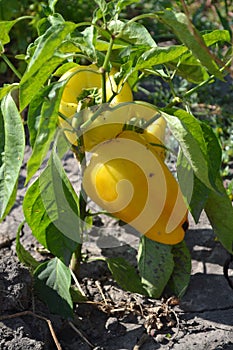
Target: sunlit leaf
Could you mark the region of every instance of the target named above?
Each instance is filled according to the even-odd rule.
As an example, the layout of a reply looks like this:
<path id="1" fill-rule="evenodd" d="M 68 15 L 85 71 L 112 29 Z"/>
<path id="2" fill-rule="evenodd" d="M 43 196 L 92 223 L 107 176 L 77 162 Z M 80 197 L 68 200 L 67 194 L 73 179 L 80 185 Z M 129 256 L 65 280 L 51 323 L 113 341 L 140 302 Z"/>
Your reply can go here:
<path id="1" fill-rule="evenodd" d="M 153 47 L 157 46 L 151 35 L 145 27 L 139 23 L 135 22 L 124 22 L 119 20 L 115 21 L 115 20 L 110 22 L 108 27 L 111 32 L 118 35 L 117 38 L 122 40 L 128 43 L 128 44 L 137 45 L 141 45 L 145 47 L 147 46 L 149 47 Z"/>
<path id="2" fill-rule="evenodd" d="M 31 119 L 33 118 L 32 112 L 30 109 L 30 122 L 29 120 L 30 131 L 32 131 L 32 135 L 33 147 L 32 153 L 27 163 L 27 176 L 26 181 L 27 183 L 40 167 L 48 151 L 56 131 L 58 127 L 57 123 L 58 119 L 58 112 L 62 91 L 63 86 L 65 81 L 57 83 L 50 85 L 48 95 L 45 99 L 43 93 L 40 95 L 43 100 L 42 106 L 39 105 L 40 101 L 36 99 L 37 106 L 33 104 L 33 112 L 35 112 L 35 123 L 33 123 Z M 45 94 L 48 92 L 45 90 Z"/>
<path id="3" fill-rule="evenodd" d="M 207 68 L 210 73 L 214 75 L 218 78 L 223 80 L 223 76 L 219 69 L 219 68 L 212 56 L 201 35 L 189 20 L 184 13 L 176 13 L 170 10 L 165 10 L 159 16 L 160 20 L 170 27 L 175 34 L 179 39 L 180 41 L 186 45 L 186 47 L 190 49 L 193 55 L 197 57 L 203 65 Z"/>
<path id="4" fill-rule="evenodd" d="M 179 184 L 181 188 L 182 193 L 185 198 L 188 205 L 190 211 L 196 223 L 198 223 L 201 213 L 205 205 L 208 198 L 209 192 L 210 190 L 197 178 L 192 169 L 190 164 L 187 159 L 184 155 L 182 151 L 179 154 L 177 162 L 177 173 Z"/>
<path id="5" fill-rule="evenodd" d="M 14 83 L 12 84 L 4 84 L 4 86 L 0 88 L 0 100 L 2 100 L 4 96 L 5 96 L 12 91 L 18 88 L 18 83 Z"/>
<path id="6" fill-rule="evenodd" d="M 30 144 L 33 149 L 35 143 L 37 134 L 39 129 L 41 115 L 42 109 L 43 104 L 47 97 L 52 86 L 48 86 L 43 89 L 39 91 L 39 92 L 33 99 L 30 104 L 28 109 L 27 122 L 29 132 Z"/>
<path id="7" fill-rule="evenodd" d="M 44 65 L 30 77 L 24 82 L 21 81 L 20 86 L 20 110 L 22 111 L 32 100 L 37 93 L 44 88 L 44 84 L 52 74 L 57 67 L 57 66 L 63 62 L 63 58 L 54 56 L 50 59 L 48 63 Z"/>
<path id="8" fill-rule="evenodd" d="M 21 110 L 23 110 L 42 86 L 45 81 L 49 78 L 49 76 L 56 67 L 56 66 L 62 62 L 62 57 L 56 57 L 55 53 L 59 46 L 69 33 L 70 33 L 75 29 L 76 25 L 71 22 L 62 22 L 64 23 L 59 23 L 50 27 L 42 36 L 38 38 L 38 42 L 33 55 L 31 58 L 26 71 L 23 76 L 20 83 L 20 106 Z M 34 79 L 33 90 L 31 86 L 33 82 Z"/>
<path id="9" fill-rule="evenodd" d="M 219 30 L 214 30 L 208 33 L 204 34 L 203 33 L 203 38 L 207 46 L 210 46 L 216 43 L 221 42 L 226 42 L 230 43 L 231 41 L 231 39 L 230 34 L 228 30 L 223 30 L 217 29 Z"/>
<path id="10" fill-rule="evenodd" d="M 82 233 L 81 231 L 82 223 L 79 216 L 78 198 L 59 160 L 57 155 L 53 152 L 48 165 L 33 184 L 28 189 L 24 198 L 23 207 L 25 218 L 32 231 L 32 233 L 42 245 L 48 249 L 53 254 L 58 257 L 67 264 L 69 264 L 70 259 L 78 244 L 82 242 Z"/>
<path id="11" fill-rule="evenodd" d="M 0 125 L 0 130 L 1 134 L 0 141 L 0 219 L 2 220 L 8 213 L 14 203 L 16 195 L 16 188 L 20 170 L 23 160 L 25 145 L 25 135 L 21 116 L 10 93 L 3 98 L 1 102 Z"/>
<path id="12" fill-rule="evenodd" d="M 173 60 L 180 56 L 185 52 L 187 51 L 187 48 L 183 46 L 177 46 L 173 45 L 175 46 L 163 47 L 156 47 L 144 52 L 139 58 L 135 68 L 137 70 L 154 67 L 152 66 L 163 64 Z"/>
<path id="13" fill-rule="evenodd" d="M 120 12 L 121 11 L 127 7 L 128 5 L 137 3 L 140 1 L 138 0 L 118 0 L 116 4 L 117 10 L 118 8 Z"/>
<path id="14" fill-rule="evenodd" d="M 206 68 L 204 66 L 192 53 L 187 52 L 173 62 L 169 62 L 169 66 L 176 70 L 178 74 L 189 81 L 194 83 L 199 84 L 205 80 L 208 79 L 209 75 Z M 219 42 L 230 42 L 230 35 L 228 31 L 224 30 L 215 30 L 210 32 L 203 35 L 203 39 L 206 45 L 210 46 Z"/>
<path id="15" fill-rule="evenodd" d="M 209 195 L 210 190 L 205 183 L 201 182 L 198 177 L 194 173 L 191 164 L 185 156 L 183 152 L 180 152 L 178 159 L 177 165 L 177 169 L 178 177 L 182 192 L 186 199 L 189 205 L 189 208 L 194 218 L 195 222 L 198 222 L 201 213 L 204 207 Z M 215 179 L 216 179 L 220 171 L 221 162 L 222 156 L 222 152 L 217 138 L 211 127 L 210 127 L 205 123 L 200 123 L 201 128 L 206 147 L 207 161 L 208 171 L 211 177 L 211 183 L 215 183 Z M 196 152 L 194 148 L 194 145 L 192 151 Z M 188 147 L 188 144 L 185 145 Z"/>
<path id="16" fill-rule="evenodd" d="M 203 182 L 205 186 L 213 190 L 216 190 L 215 184 L 216 170 L 219 171 L 219 155 L 217 152 L 216 157 L 213 157 L 212 152 L 209 156 L 209 150 L 211 146 L 208 139 L 207 141 L 207 135 L 201 122 L 189 113 L 183 110 L 174 108 L 172 109 L 165 109 L 161 112 L 166 120 L 171 131 L 175 137 L 178 141 L 185 156 L 189 162 L 196 176 Z M 217 145 L 216 148 L 217 151 Z"/>
<path id="17" fill-rule="evenodd" d="M 83 43 L 82 48 L 83 53 L 92 58 L 93 58 L 93 61 L 96 61 L 97 55 L 96 57 L 96 52 L 95 43 L 97 34 L 96 30 L 94 26 L 92 26 L 85 28 L 86 29 L 82 32 L 83 38 Z"/>
<path id="18" fill-rule="evenodd" d="M 53 13 L 55 10 L 55 6 L 58 0 L 48 0 L 48 2 L 49 6 Z"/>
<path id="19" fill-rule="evenodd" d="M 29 63 L 26 71 L 21 81 L 22 84 L 28 79 L 46 63 L 53 55 L 56 50 L 67 35 L 69 33 L 75 29 L 76 25 L 71 22 L 64 22 L 50 27 L 45 33 L 45 34 L 40 37 L 34 54 Z"/>
<path id="20" fill-rule="evenodd" d="M 10 21 L 0 21 L 0 42 L 2 46 L 3 46 L 11 41 L 10 40 L 9 33 L 13 26 L 18 22 L 25 19 L 31 19 L 31 17 L 29 16 L 21 16 L 23 17 L 18 17 L 17 19 Z"/>

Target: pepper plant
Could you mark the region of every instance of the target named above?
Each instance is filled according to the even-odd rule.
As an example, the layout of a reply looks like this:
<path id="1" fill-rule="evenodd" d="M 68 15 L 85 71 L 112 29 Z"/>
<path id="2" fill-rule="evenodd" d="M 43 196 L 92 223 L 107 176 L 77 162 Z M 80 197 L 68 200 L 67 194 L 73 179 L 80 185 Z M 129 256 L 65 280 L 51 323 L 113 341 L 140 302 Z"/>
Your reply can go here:
<path id="1" fill-rule="evenodd" d="M 116 219 L 122 219 L 121 215 L 110 210 L 100 212 L 88 206 L 87 191 L 91 196 L 92 176 L 95 167 L 89 168 L 87 152 L 99 154 L 98 142 L 105 155 L 112 150 L 116 158 L 120 143 L 124 145 L 126 135 L 154 154 L 161 168 L 165 167 L 163 158 L 165 145 L 161 145 L 157 132 L 148 139 L 146 130 L 161 118 L 179 145 L 177 160 L 177 180 L 166 195 L 164 214 L 169 221 L 168 206 L 171 213 L 176 205 L 174 186 L 182 190 L 181 200 L 185 202 L 196 224 L 204 210 L 219 241 L 229 253 L 233 254 L 233 210 L 231 201 L 225 190 L 220 173 L 222 159 L 221 144 L 209 124 L 198 120 L 190 108 L 186 99 L 198 90 L 218 79 L 223 81 L 226 75 L 231 74 L 232 51 L 230 30 L 217 29 L 202 33 L 197 30 L 191 21 L 185 4 L 178 10 L 169 8 L 149 13 L 144 13 L 130 19 L 123 15 L 128 7 L 138 1 L 117 0 L 111 1 L 95 0 L 96 8 L 89 22 L 76 22 L 65 20 L 56 10 L 56 0 L 50 0 L 46 9 L 46 15 L 37 23 L 38 37 L 28 45 L 26 53 L 19 53 L 18 58 L 25 61 L 26 67 L 22 77 L 4 52 L 16 23 L 23 20 L 27 26 L 28 18 L 0 22 L 1 55 L 18 78 L 14 83 L 3 85 L 0 90 L 1 109 L 0 120 L 0 216 L 3 221 L 9 213 L 16 200 L 18 180 L 25 152 L 25 133 L 29 133 L 31 154 L 27 162 L 26 194 L 23 203 L 25 220 L 20 226 L 17 233 L 17 252 L 19 259 L 30 268 L 35 282 L 35 287 L 41 299 L 48 303 L 51 311 L 71 318 L 73 314 L 73 303 L 84 298 L 73 285 L 74 274 L 78 275 L 82 258 L 82 243 L 91 227 L 94 215 L 109 215 Z M 142 230 L 138 250 L 137 267 L 130 264 L 124 257 L 114 258 L 99 257 L 105 261 L 118 284 L 126 290 L 158 298 L 165 292 L 182 297 L 189 283 L 191 267 L 190 255 L 183 238 L 187 225 L 187 213 L 183 211 L 178 223 L 180 235 L 178 241 L 162 241 Z M 132 101 L 142 80 L 149 81 L 152 76 L 170 86 L 170 100 L 161 107 L 140 101 Z M 33 235 L 54 257 L 41 262 L 35 260 L 20 242 L 20 232 L 25 221 L 29 226 Z M 75 190 L 63 166 L 62 158 L 69 152 L 73 153 L 81 176 L 80 191 Z M 150 19 L 172 34 L 174 41 L 162 45 L 156 42 L 142 23 L 143 19 Z M 193 85 L 177 95 L 173 82 L 176 77 L 180 77 Z M 134 190 L 141 212 L 142 190 L 139 184 Z M 117 167 L 120 180 L 123 170 L 130 169 L 128 162 L 125 168 L 123 164 Z M 105 122 L 107 114 L 110 119 L 116 116 L 109 126 Z M 140 158 L 140 164 L 144 170 L 147 159 Z M 160 203 L 160 198 L 154 197 L 155 209 Z M 154 188 L 160 179 L 155 177 Z M 216 53 L 215 46 L 221 54 L 220 58 Z M 86 175 L 84 186 L 81 178 Z M 146 219 L 151 216 L 146 211 Z M 80 86 L 80 93 L 75 92 Z M 148 223 L 141 221 L 142 226 Z M 132 174 L 136 168 L 132 166 Z"/>

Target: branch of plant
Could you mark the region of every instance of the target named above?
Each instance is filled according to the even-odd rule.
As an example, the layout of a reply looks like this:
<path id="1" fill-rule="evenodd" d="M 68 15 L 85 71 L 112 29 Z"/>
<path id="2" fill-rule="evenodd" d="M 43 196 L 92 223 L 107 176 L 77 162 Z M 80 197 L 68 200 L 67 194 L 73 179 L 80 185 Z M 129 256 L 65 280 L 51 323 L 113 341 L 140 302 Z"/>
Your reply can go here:
<path id="1" fill-rule="evenodd" d="M 22 77 L 21 73 L 18 72 L 18 71 L 9 59 L 5 54 L 2 54 L 1 56 L 5 62 L 13 72 L 19 79 L 20 81 Z"/>
<path id="2" fill-rule="evenodd" d="M 193 88 L 189 90 L 185 93 L 183 97 L 185 98 L 188 97 L 198 90 L 200 88 L 215 80 L 215 76 L 213 75 L 211 75 L 208 79 L 202 82 Z M 224 71 L 227 66 L 231 64 L 232 58 L 230 58 L 226 63 L 224 67 L 220 68 L 221 73 L 223 71 Z"/>
<path id="3" fill-rule="evenodd" d="M 100 71 L 102 75 L 102 103 L 106 103 L 107 102 L 106 91 L 106 73 L 108 68 L 109 60 L 110 62 L 110 57 L 111 55 L 114 42 L 114 40 L 113 36 L 111 36 L 108 48 L 103 65 L 100 69 Z"/>
<path id="4" fill-rule="evenodd" d="M 175 96 L 172 100 L 166 107 L 167 109 L 176 105 L 184 102 L 186 98 L 190 96 L 204 86 L 215 80 L 217 78 L 213 75 L 212 74 L 209 78 L 192 88 L 184 93 L 184 95 L 180 97 L 179 96 Z M 228 60 L 224 67 L 220 68 L 220 70 L 221 72 L 225 70 L 226 66 L 230 65 L 232 58 Z"/>
<path id="5" fill-rule="evenodd" d="M 85 223 L 88 212 L 86 207 L 87 205 L 87 198 L 81 183 L 81 188 L 79 196 L 79 208 L 80 226 L 81 236 L 82 238 L 85 227 Z M 83 136 L 81 135 L 78 139 L 78 147 L 74 147 L 73 150 L 74 153 L 76 158 L 80 165 L 81 169 L 81 175 L 82 177 L 86 166 L 86 156 L 84 148 Z M 78 243 L 77 247 L 72 256 L 70 266 L 72 271 L 73 271 L 78 277 L 80 268 L 80 264 L 82 260 L 82 243 Z"/>

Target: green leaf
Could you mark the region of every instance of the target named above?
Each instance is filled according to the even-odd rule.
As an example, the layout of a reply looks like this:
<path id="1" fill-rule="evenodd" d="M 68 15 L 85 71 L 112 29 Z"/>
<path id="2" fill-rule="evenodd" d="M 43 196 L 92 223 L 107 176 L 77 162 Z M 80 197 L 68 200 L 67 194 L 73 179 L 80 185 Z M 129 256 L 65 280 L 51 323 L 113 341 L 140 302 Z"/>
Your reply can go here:
<path id="1" fill-rule="evenodd" d="M 33 148 L 35 144 L 37 134 L 39 129 L 41 114 L 43 104 L 45 101 L 51 89 L 51 86 L 46 86 L 46 87 L 42 89 L 35 95 L 30 104 L 28 109 L 27 122 L 29 132 L 30 142 L 31 147 Z"/>
<path id="2" fill-rule="evenodd" d="M 41 110 L 41 116 L 35 115 L 36 121 L 34 122 L 38 122 L 37 132 L 35 137 L 36 127 L 36 123 L 32 135 L 33 139 L 33 148 L 31 156 L 27 164 L 27 173 L 26 184 L 40 167 L 49 149 L 54 136 L 57 129 L 58 112 L 63 88 L 65 81 L 61 81 L 63 82 L 56 83 L 50 86 L 50 90 L 46 99 L 45 98 Z M 37 109 L 34 107 L 35 112 L 39 112 L 40 104 Z M 32 129 L 32 123 L 30 118 L 30 132 Z M 31 113 L 30 116 L 31 119 Z"/>
<path id="3" fill-rule="evenodd" d="M 190 203 L 189 202 L 190 211 L 193 217 L 196 224 L 198 223 L 201 213 L 204 208 L 209 195 L 210 190 L 194 175 L 193 186 L 193 191 Z"/>
<path id="4" fill-rule="evenodd" d="M 191 258 L 189 250 L 186 245 L 185 241 L 182 241 L 182 242 L 172 247 L 172 251 L 174 263 L 174 268 L 171 276 L 167 284 L 166 288 L 166 292 L 167 292 L 171 295 L 175 295 L 179 298 L 182 298 L 188 286 L 190 280 L 191 268 Z"/>
<path id="5" fill-rule="evenodd" d="M 176 70 L 177 74 L 189 81 L 198 84 L 209 78 L 209 75 L 206 69 L 190 52 L 186 52 L 180 57 L 171 62 L 169 62 L 169 66 L 174 70 Z"/>
<path id="6" fill-rule="evenodd" d="M 40 263 L 34 259 L 32 255 L 24 248 L 20 241 L 20 233 L 25 223 L 26 222 L 22 222 L 19 226 L 16 237 L 16 251 L 19 261 L 25 265 L 32 271 L 33 271 L 38 267 Z"/>
<path id="7" fill-rule="evenodd" d="M 209 33 L 203 34 L 203 38 L 207 46 L 210 46 L 218 42 L 226 42 L 230 43 L 231 42 L 231 38 L 230 34 L 228 30 L 222 30 L 218 29 L 220 30 L 214 30 Z"/>
<path id="8" fill-rule="evenodd" d="M 18 83 L 14 83 L 12 84 L 3 84 L 5 85 L 1 88 L 0 89 L 0 100 L 2 100 L 4 96 L 5 96 L 11 92 L 12 91 L 18 88 Z"/>
<path id="9" fill-rule="evenodd" d="M 1 102 L 0 125 L 1 136 L 0 139 L 0 220 L 4 219 L 14 203 L 15 200 L 17 183 L 21 166 L 23 161 L 25 145 L 25 137 L 23 125 L 21 117 L 14 101 L 10 93 L 3 98 Z"/>
<path id="10" fill-rule="evenodd" d="M 200 65 L 188 65 L 190 64 L 181 63 L 177 66 L 172 63 L 169 62 L 169 66 L 174 70 L 176 71 L 176 75 L 178 75 L 190 82 L 195 84 L 199 84 L 208 79 L 209 77 L 209 75 L 204 67 Z"/>
<path id="11" fill-rule="evenodd" d="M 80 37 L 76 38 L 73 38 L 69 40 L 67 39 L 63 41 L 59 47 L 59 53 L 61 53 L 66 54 L 66 53 L 70 54 L 70 52 L 74 53 L 81 52 L 81 50 L 79 46 L 80 41 Z M 67 64 L 73 65 L 76 63 L 72 62 L 68 62 L 70 63 L 64 63 Z M 60 68 L 59 66 L 58 70 Z M 76 42 L 77 39 L 77 44 Z"/>
<path id="12" fill-rule="evenodd" d="M 141 281 L 147 291 L 149 296 L 155 298 L 159 298 L 171 276 L 174 266 L 172 251 L 172 246 L 159 243 L 149 239 L 145 236 L 142 236 L 140 242 L 138 253 L 138 265 L 139 273 L 141 277 Z"/>
<path id="13" fill-rule="evenodd" d="M 77 63 L 73 62 L 68 62 L 58 67 L 58 68 L 53 74 L 53 76 L 60 77 L 64 74 L 69 70 L 73 68 L 78 66 Z"/>
<path id="14" fill-rule="evenodd" d="M 11 29 L 17 21 L 18 20 L 14 20 L 12 21 L 1 21 L 0 24 L 0 42 L 2 46 L 3 46 L 11 41 L 10 40 L 9 33 Z"/>
<path id="15" fill-rule="evenodd" d="M 51 10 L 53 14 L 55 10 L 55 6 L 58 0 L 48 0 L 49 7 Z"/>
<path id="16" fill-rule="evenodd" d="M 125 0 L 111 1 L 99 0 L 95 0 L 95 2 L 98 6 L 96 11 L 95 11 L 93 20 L 96 22 L 100 19 L 103 18 L 105 23 L 106 21 L 105 17 L 109 16 L 108 17 L 116 19 L 124 8 L 132 3 L 136 3 L 140 0 Z"/>
<path id="17" fill-rule="evenodd" d="M 213 154 L 209 155 L 209 151 L 211 151 L 211 144 L 208 142 L 215 139 L 208 134 L 210 136 L 205 135 L 207 128 L 202 123 L 189 113 L 183 110 L 172 108 L 174 109 L 163 109 L 161 112 L 167 122 L 170 129 L 173 134 L 178 141 L 185 156 L 189 162 L 195 174 L 199 180 L 203 182 L 205 186 L 213 190 L 216 190 L 215 183 L 216 173 L 219 168 L 219 154 L 217 153 L 214 159 Z M 216 143 L 214 143 L 214 149 L 217 149 Z"/>
<path id="18" fill-rule="evenodd" d="M 70 293 L 71 279 L 71 274 L 68 267 L 60 260 L 57 257 L 51 260 L 41 264 L 38 266 L 34 273 L 34 283 L 35 289 L 37 293 L 41 300 L 47 304 L 51 312 L 60 315 L 66 319 L 73 318 L 73 305 Z"/>
<path id="19" fill-rule="evenodd" d="M 25 108 L 44 83 L 49 77 L 52 71 L 63 61 L 63 57 L 56 57 L 55 54 L 59 46 L 69 33 L 70 33 L 76 28 L 76 24 L 69 22 L 62 22 L 64 23 L 59 23 L 52 26 L 39 38 L 36 48 L 33 55 L 23 76 L 20 83 L 20 107 L 22 111 Z M 31 84 L 34 84 L 32 89 Z"/>
<path id="20" fill-rule="evenodd" d="M 45 64 L 37 71 L 24 82 L 20 81 L 20 111 L 24 110 L 38 92 L 39 91 L 43 88 L 43 85 L 48 79 L 57 67 L 59 65 L 63 62 L 64 58 L 54 56 Z"/>
<path id="21" fill-rule="evenodd" d="M 220 176 L 217 179 L 217 184 L 218 192 L 211 191 L 205 206 L 205 211 L 215 233 L 219 240 L 225 248 L 227 250 L 232 254 L 233 252 L 233 210 L 232 203 L 226 192 L 221 179 Z"/>
<path id="22" fill-rule="evenodd" d="M 222 150 L 218 139 L 211 126 L 204 122 L 201 123 L 202 132 L 204 137 L 207 150 L 208 160 L 212 181 L 214 182 L 216 178 L 219 174 L 222 162 Z"/>
<path id="23" fill-rule="evenodd" d="M 209 193 L 210 189 L 206 187 L 204 183 L 200 181 L 194 173 L 189 162 L 185 156 L 183 152 L 180 152 L 177 163 L 177 171 L 179 182 L 182 192 L 186 199 L 187 203 L 189 203 L 189 208 L 194 219 L 197 224 L 201 213 L 203 209 L 208 198 Z M 220 171 L 221 162 L 222 156 L 222 152 L 217 138 L 212 129 L 205 122 L 200 124 L 202 130 L 205 143 L 207 149 L 208 161 L 209 172 L 211 175 L 214 182 Z"/>
<path id="24" fill-rule="evenodd" d="M 83 37 L 82 38 L 82 47 L 81 45 L 82 52 L 93 59 L 93 61 L 97 61 L 97 57 L 95 45 L 97 35 L 96 28 L 93 26 L 89 26 L 91 27 L 86 27 L 84 31 L 82 33 Z"/>
<path id="25" fill-rule="evenodd" d="M 179 57 L 185 52 L 187 51 L 187 48 L 183 46 L 178 46 L 172 45 L 174 46 L 164 47 L 153 47 L 153 48 L 149 50 L 144 52 L 139 58 L 137 63 L 136 64 L 135 70 L 150 68 L 153 66 L 163 64 L 173 60 Z"/>
<path id="26" fill-rule="evenodd" d="M 79 216 L 78 199 L 76 194 L 56 154 L 53 151 L 49 163 L 45 170 L 41 173 L 39 177 L 28 189 L 24 198 L 23 205 L 23 209 L 26 220 L 31 229 L 33 234 L 41 244 L 49 250 L 53 254 L 58 257 L 68 265 L 72 254 L 82 240 L 81 231 L 82 223 Z"/>
<path id="27" fill-rule="evenodd" d="M 31 17 L 29 16 L 21 16 L 23 17 L 18 17 L 17 19 L 10 21 L 0 21 L 0 44 L 3 46 L 8 43 L 10 42 L 10 40 L 9 33 L 12 28 L 15 24 L 21 20 L 26 19 L 31 19 Z"/>
<path id="28" fill-rule="evenodd" d="M 144 47 L 153 47 L 157 46 L 157 45 L 148 31 L 142 24 L 135 22 L 125 22 L 118 20 L 114 20 L 109 23 L 108 28 L 115 36 L 117 33 L 117 39 L 120 39 L 125 42 L 134 46 L 140 45 Z"/>
<path id="29" fill-rule="evenodd" d="M 108 13 L 108 8 L 107 4 L 105 0 L 94 0 L 95 2 L 98 6 L 97 10 L 94 13 L 93 19 L 94 23 L 100 19 L 104 16 L 105 17 Z"/>
<path id="30" fill-rule="evenodd" d="M 128 262 L 123 258 L 119 257 L 117 258 L 106 258 L 105 260 L 107 263 L 108 267 L 119 286 L 125 290 L 134 293 L 138 293 L 143 295 L 147 295 L 147 293 L 143 286 L 143 285 L 137 272 L 135 268 Z"/>
<path id="31" fill-rule="evenodd" d="M 70 291 L 71 296 L 73 303 L 79 303 L 84 302 L 88 300 L 88 298 L 82 294 L 78 288 L 74 286 L 71 286 Z"/>
<path id="32" fill-rule="evenodd" d="M 69 33 L 70 33 L 76 28 L 76 24 L 69 22 L 62 22 L 64 23 L 59 23 L 50 27 L 39 39 L 34 53 L 28 65 L 27 69 L 22 78 L 21 82 L 22 84 L 32 76 L 45 64 L 47 64 L 59 46 Z"/>
<path id="33" fill-rule="evenodd" d="M 98 55 L 102 55 L 104 60 L 104 55 L 99 53 L 97 50 L 96 42 L 97 36 L 97 32 L 95 27 L 93 26 L 88 26 L 90 27 L 86 27 L 84 31 L 82 32 L 80 36 L 73 38 L 69 41 L 67 40 L 64 42 L 62 44 L 59 48 L 59 52 L 65 53 L 66 51 L 69 55 L 71 51 L 73 53 L 77 52 L 81 52 L 83 56 L 84 55 L 90 58 L 90 61 L 95 62 L 97 62 L 98 58 Z"/>
<path id="34" fill-rule="evenodd" d="M 187 159 L 184 155 L 182 151 L 179 154 L 177 161 L 177 174 L 179 183 L 182 193 L 185 198 L 188 205 L 189 205 L 189 209 L 196 223 L 198 223 L 201 213 L 203 209 L 208 198 L 209 192 L 210 191 L 195 175 L 192 169 L 190 164 Z"/>
<path id="35" fill-rule="evenodd" d="M 208 48 L 206 45 L 204 40 L 200 34 L 197 30 L 189 20 L 184 13 L 176 13 L 170 10 L 166 10 L 159 15 L 159 19 L 171 28 L 180 41 L 186 45 L 186 47 L 190 49 L 193 54 L 208 70 L 212 74 L 218 78 L 223 79 L 222 73 L 221 73 Z"/>
<path id="36" fill-rule="evenodd" d="M 116 4 L 116 8 L 120 10 L 118 11 L 121 11 L 131 4 L 134 4 L 139 2 L 139 0 L 118 0 Z"/>
<path id="37" fill-rule="evenodd" d="M 0 220 L 0 222 L 7 216 L 14 205 L 16 200 L 17 193 L 18 187 L 18 178 L 17 180 L 14 187 L 8 202 L 5 212 L 3 216 Z"/>
<path id="38" fill-rule="evenodd" d="M 70 144 L 65 135 L 63 130 L 61 128 L 56 135 L 55 141 L 54 142 L 56 146 L 57 156 L 58 154 L 59 159 L 62 159 L 69 150 L 70 152 Z"/>

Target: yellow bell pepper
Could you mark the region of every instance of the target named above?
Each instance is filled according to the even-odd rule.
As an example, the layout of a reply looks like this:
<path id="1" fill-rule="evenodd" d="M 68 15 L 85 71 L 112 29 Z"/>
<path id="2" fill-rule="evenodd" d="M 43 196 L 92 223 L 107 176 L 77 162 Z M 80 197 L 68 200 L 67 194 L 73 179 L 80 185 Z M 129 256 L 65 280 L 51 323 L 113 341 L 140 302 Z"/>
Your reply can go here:
<path id="1" fill-rule="evenodd" d="M 154 146 L 147 142 L 143 134 L 139 134 L 133 131 L 123 131 L 118 137 L 104 142 L 95 147 L 92 157 L 84 172 L 83 181 L 83 187 L 89 197 L 99 206 L 117 218 L 129 224 L 142 234 L 155 241 L 166 244 L 176 244 L 183 240 L 188 223 L 187 212 L 187 208 L 182 196 L 178 183 L 160 157 L 157 150 L 159 146 Z"/>
<path id="2" fill-rule="evenodd" d="M 88 66 L 77 65 L 77 66 L 67 71 L 60 79 L 61 81 L 70 77 L 70 78 L 64 88 L 59 109 L 59 112 L 65 116 L 65 117 L 70 118 L 77 112 L 78 108 L 78 102 L 84 90 L 91 89 L 95 89 L 99 90 L 99 95 L 102 96 L 102 79 L 101 75 L 98 71 L 98 67 L 93 64 Z M 113 68 L 110 73 L 106 80 L 106 94 L 107 102 L 111 99 L 111 105 L 113 106 L 123 102 L 128 102 L 133 101 L 133 97 L 131 89 L 127 81 L 123 86 L 121 82 L 118 87 L 114 79 L 114 74 L 117 72 L 115 68 Z M 67 138 L 71 144 L 77 145 L 77 136 L 74 132 L 72 126 L 63 119 L 64 118 L 59 117 L 59 124 L 64 130 L 65 134 Z M 114 93 L 117 93 L 115 97 L 112 99 Z M 75 74 L 73 73 L 78 72 Z"/>
<path id="3" fill-rule="evenodd" d="M 90 152 L 95 146 L 104 141 L 117 137 L 122 131 L 126 123 L 130 124 L 133 117 L 136 120 L 142 119 L 145 121 L 149 121 L 156 114 L 156 110 L 148 104 L 144 103 L 138 101 L 124 104 L 120 104 L 112 108 L 109 108 L 100 114 L 87 128 L 83 130 L 83 135 L 85 150 Z M 163 117 L 159 117 L 157 120 L 144 129 L 143 134 L 148 143 L 156 144 L 161 146 L 156 148 L 157 151 L 163 160 L 165 159 L 164 137 L 165 137 L 166 122 Z M 91 118 L 93 112 L 85 110 L 82 112 L 84 121 L 86 121 Z"/>

